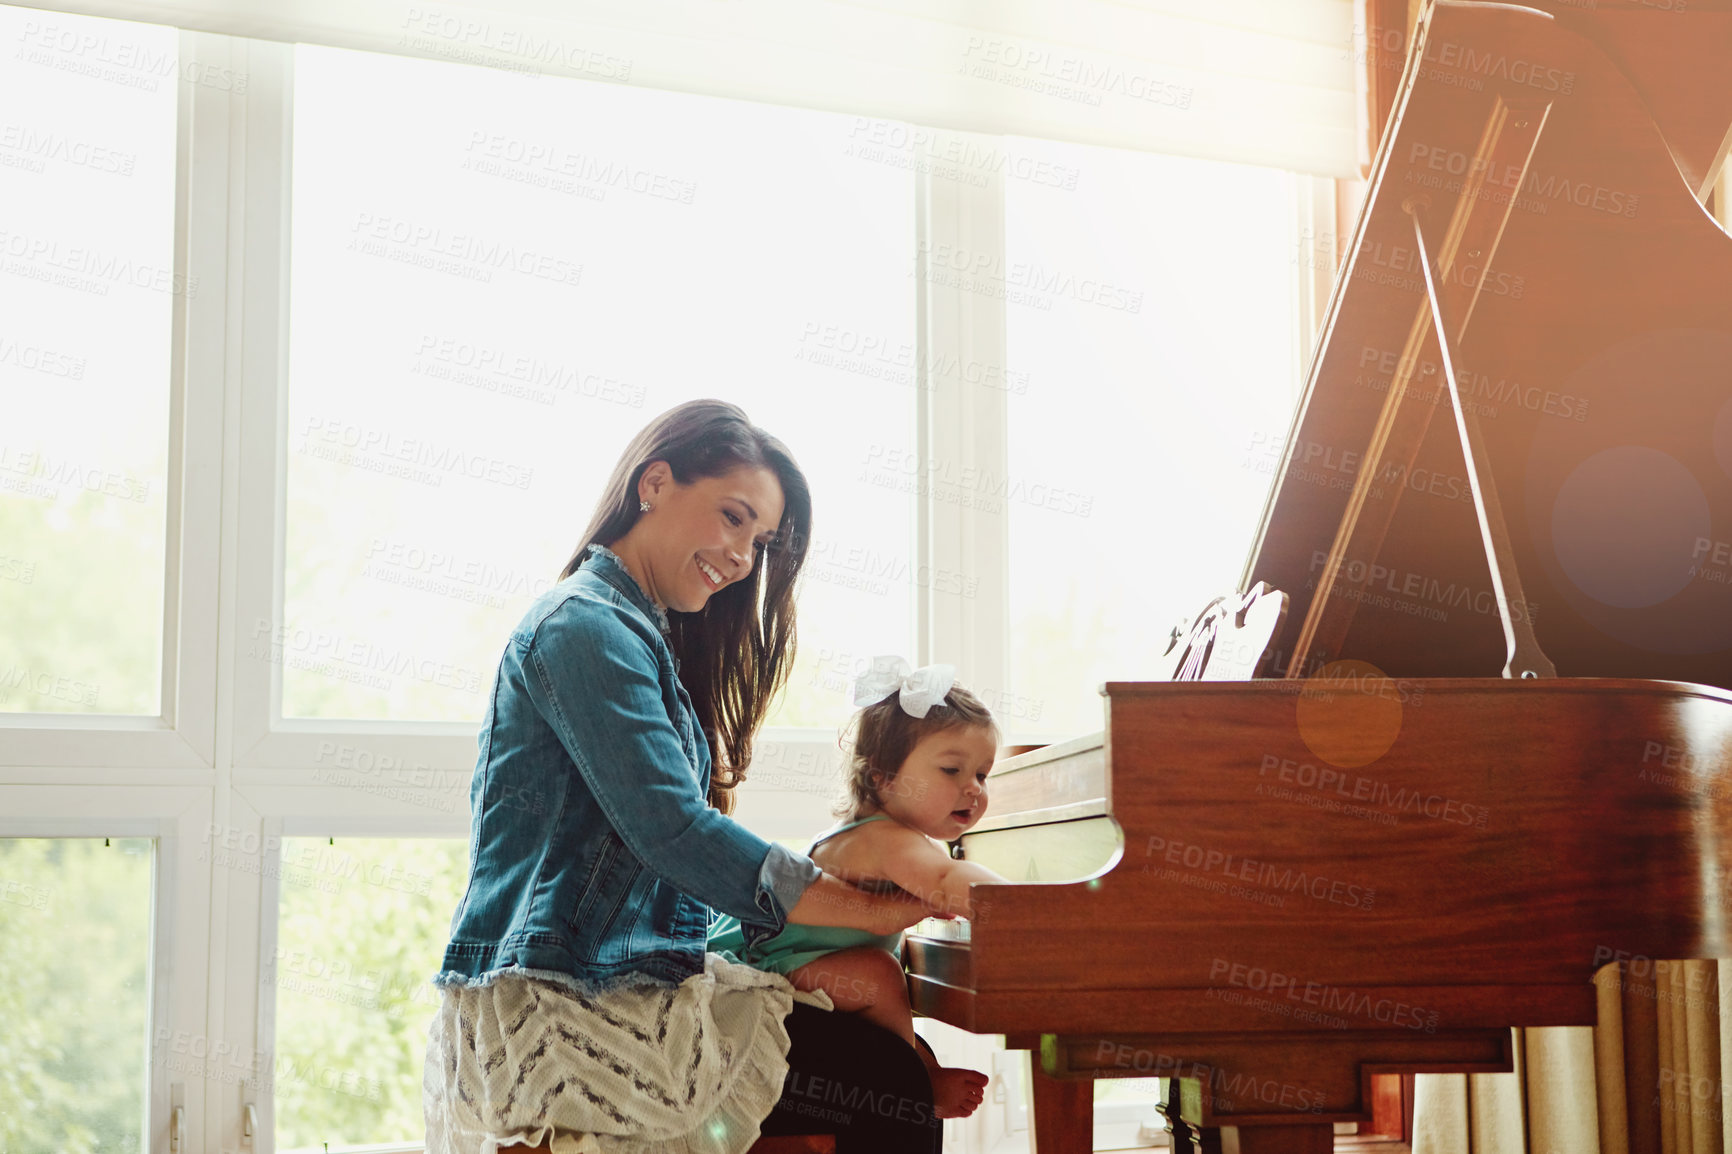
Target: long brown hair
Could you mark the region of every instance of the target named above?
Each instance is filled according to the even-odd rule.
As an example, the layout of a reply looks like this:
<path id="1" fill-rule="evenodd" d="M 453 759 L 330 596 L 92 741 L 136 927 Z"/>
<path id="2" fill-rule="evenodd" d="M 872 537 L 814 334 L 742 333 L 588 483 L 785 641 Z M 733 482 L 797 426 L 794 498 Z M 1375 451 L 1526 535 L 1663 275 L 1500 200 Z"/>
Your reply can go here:
<path id="1" fill-rule="evenodd" d="M 783 442 L 752 424 L 742 409 L 721 400 L 691 400 L 658 416 L 628 444 L 611 475 L 584 535 L 559 578 L 574 574 L 592 544 L 611 545 L 625 535 L 641 515 L 637 484 L 651 461 L 666 460 L 678 484 L 723 476 L 740 466 L 765 467 L 777 477 L 783 491 L 784 513 L 777 533 L 748 577 L 716 592 L 699 614 L 669 611 L 670 643 L 713 759 L 708 801 L 725 814 L 733 809 L 733 789 L 744 777 L 752 755 L 753 741 L 773 698 L 789 678 L 796 650 L 795 589 L 810 541 L 811 501 L 807 480 Z"/>

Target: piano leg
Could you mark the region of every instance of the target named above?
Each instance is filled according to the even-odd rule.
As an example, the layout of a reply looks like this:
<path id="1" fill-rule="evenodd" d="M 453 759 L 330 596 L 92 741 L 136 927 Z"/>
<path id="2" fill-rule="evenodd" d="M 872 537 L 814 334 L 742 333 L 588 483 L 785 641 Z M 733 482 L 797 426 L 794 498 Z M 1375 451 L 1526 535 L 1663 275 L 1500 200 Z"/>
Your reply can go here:
<path id="1" fill-rule="evenodd" d="M 1035 1154 L 1091 1154 L 1093 1146 L 1093 1112 L 1094 1082 L 1090 1079 L 1072 1080 L 1051 1078 L 1042 1071 L 1037 1053 L 1032 1065 Z"/>

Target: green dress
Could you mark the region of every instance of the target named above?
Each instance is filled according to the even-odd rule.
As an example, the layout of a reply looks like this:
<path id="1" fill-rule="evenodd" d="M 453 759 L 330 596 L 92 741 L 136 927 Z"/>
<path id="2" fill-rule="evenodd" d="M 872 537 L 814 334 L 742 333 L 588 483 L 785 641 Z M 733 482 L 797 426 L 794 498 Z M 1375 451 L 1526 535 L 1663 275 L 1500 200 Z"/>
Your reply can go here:
<path id="1" fill-rule="evenodd" d="M 862 946 L 873 946 L 900 958 L 902 934 L 880 935 L 845 927 L 787 923 L 780 933 L 751 947 L 747 947 L 740 922 L 731 915 L 723 915 L 711 926 L 707 950 L 722 955 L 731 961 L 786 975 L 806 964 L 836 951 Z M 848 830 L 875 820 L 890 818 L 881 812 L 826 832 L 815 840 L 807 850 L 808 856 L 822 843 Z M 885 880 L 860 887 L 876 893 L 892 892 L 899 888 Z"/>

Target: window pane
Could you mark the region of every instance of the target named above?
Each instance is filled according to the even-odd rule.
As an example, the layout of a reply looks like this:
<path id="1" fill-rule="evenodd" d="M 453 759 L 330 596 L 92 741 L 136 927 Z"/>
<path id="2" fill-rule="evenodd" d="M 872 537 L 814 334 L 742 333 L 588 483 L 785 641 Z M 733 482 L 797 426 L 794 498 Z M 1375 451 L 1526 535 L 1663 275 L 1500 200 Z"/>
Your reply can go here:
<path id="1" fill-rule="evenodd" d="M 265 996 L 275 995 L 276 1045 L 269 1077 L 274 1088 L 277 1148 L 285 1153 L 366 1144 L 419 1142 L 423 1136 L 422 1076 L 428 1030 L 440 995 L 430 982 L 440 966 L 453 917 L 467 880 L 466 843 L 460 839 L 347 839 L 339 846 L 324 838 L 283 838 L 281 852 L 278 947 L 264 968 Z"/>
<path id="2" fill-rule="evenodd" d="M 1284 439 L 1299 383 L 1296 197 L 1292 175 L 1274 170 L 1079 146 L 1023 142 L 1030 154 L 1079 174 L 1073 189 L 1027 181 L 1007 182 L 1007 267 L 1035 270 L 1028 281 L 1079 288 L 1009 303 L 1008 360 L 1030 383 L 1025 392 L 1008 394 L 1011 473 L 1050 499 L 1010 503 L 1012 684 L 999 711 L 1013 731 L 1053 736 L 1101 729 L 1100 681 L 1145 678 L 1172 625 L 1236 585 L 1261 513 L 1277 451 Z"/>
<path id="3" fill-rule="evenodd" d="M 801 663 L 775 724 L 830 724 L 847 715 L 847 700 L 820 668 L 839 653 L 905 647 L 912 638 L 912 581 L 860 581 L 859 555 L 910 556 L 912 495 L 855 481 L 873 455 L 909 451 L 915 413 L 910 374 L 882 373 L 881 358 L 913 350 L 912 173 L 850 155 L 851 117 L 303 46 L 296 54 L 291 373 L 283 660 L 284 716 L 478 721 L 506 634 L 567 561 L 620 452 L 648 420 L 681 401 L 710 395 L 732 401 L 791 448 L 814 488 L 816 559 L 801 597 Z"/>
<path id="4" fill-rule="evenodd" d="M 197 291 L 174 275 L 172 244 L 178 60 L 176 32 L 168 28 L 0 6 L 0 37 L 8 62 L 0 71 L 0 391 L 0 712 L 155 714 L 160 708 L 171 310 L 173 293 Z"/>
<path id="5" fill-rule="evenodd" d="M 149 839 L 25 839 L 0 839 L 0 1063 L 0 1151 L 143 1152 L 146 1103 L 153 846 Z"/>

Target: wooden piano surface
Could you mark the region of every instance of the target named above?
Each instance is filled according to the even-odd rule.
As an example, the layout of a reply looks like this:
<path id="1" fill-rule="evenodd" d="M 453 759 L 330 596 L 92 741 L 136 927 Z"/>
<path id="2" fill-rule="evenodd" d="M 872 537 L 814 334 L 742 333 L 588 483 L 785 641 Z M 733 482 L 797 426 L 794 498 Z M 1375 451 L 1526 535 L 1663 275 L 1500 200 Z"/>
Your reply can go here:
<path id="1" fill-rule="evenodd" d="M 1612 678 L 1506 683 L 1484 679 L 1365 679 L 1230 683 L 1108 683 L 1109 728 L 1099 749 L 1112 772 L 1110 810 L 1123 835 L 1122 857 L 1096 879 L 1080 884 L 976 887 L 969 1029 L 1011 1031 L 1030 1008 L 1061 1013 L 1081 1030 L 1164 1029 L 1206 1020 L 1245 1029 L 1291 1029 L 1293 1024 L 1220 1001 L 1222 959 L 1380 996 L 1398 987 L 1445 1026 L 1592 1024 L 1592 975 L 1611 950 L 1674 958 L 1732 955 L 1725 919 L 1732 914 L 1732 692 Z M 1360 768 L 1345 768 L 1319 755 L 1376 727 L 1388 750 Z M 1137 1001 L 1125 992 L 1155 987 L 1163 997 Z M 1041 767 L 1088 759 L 1083 748 Z"/>
<path id="2" fill-rule="evenodd" d="M 1532 680 L 1317 678 L 1308 681 L 1108 683 L 1109 728 L 1102 734 L 1003 762 L 996 775 L 1040 781 L 1036 809 L 1086 811 L 1101 799 L 1122 837 L 1089 881 L 977 886 L 969 941 L 911 940 L 911 987 L 917 1011 L 979 1033 L 1066 1033 L 1058 1071 L 1156 1077 L 1199 1062 L 1231 1079 L 1253 1075 L 1272 1045 L 1300 1047 L 1285 1086 L 1323 1122 L 1365 1118 L 1361 1066 L 1503 1069 L 1508 1025 L 1593 1025 L 1593 972 L 1617 956 L 1702 957 L 1732 954 L 1726 923 L 1732 904 L 1732 692 L 1704 687 L 1611 679 Z M 1228 1105 L 1207 1102 L 1202 1124 L 1242 1124 L 1284 1112 L 1244 1096 Z M 1357 744 L 1362 757 L 1387 740 L 1387 750 L 1354 769 L 1325 759 Z M 1022 814 L 1001 814 L 1005 826 L 963 839 L 966 851 L 1016 828 Z M 1037 827 L 1056 838 L 1100 820 L 1082 815 Z M 1102 846 L 1098 833 L 1071 842 Z"/>
<path id="3" fill-rule="evenodd" d="M 1428 3 L 1267 511 L 1245 572 L 1294 598 L 1276 645 L 1287 678 L 1239 682 L 1108 682 L 1105 732 L 1003 761 L 993 772 L 991 811 L 963 848 L 1015 882 L 973 889 L 977 915 L 966 940 L 908 939 L 911 992 L 918 1012 L 1040 1050 L 1037 1109 L 1086 1112 L 1088 1077 L 1181 1077 L 1187 1123 L 1228 1127 L 1243 1154 L 1329 1150 L 1331 1122 L 1368 1119 L 1374 1073 L 1510 1069 L 1510 1027 L 1595 1023 L 1594 971 L 1623 957 L 1732 957 L 1732 577 L 1710 559 L 1732 536 L 1732 243 L 1699 204 L 1726 154 L 1732 91 L 1720 78 L 1732 51 L 1732 5 L 1707 1 L 1684 12 L 1634 5 Z M 1496 604 L 1520 575 L 1517 613 L 1561 676 L 1509 681 L 1496 675 L 1511 646 Z M 1443 382 L 1441 328 L 1472 415 L 1459 422 Z M 1039 1154 L 1086 1149 L 1086 1128 L 1047 1128 Z M 1415 216 L 1439 291 L 1434 309 L 1415 240 Z M 1486 560 L 1507 533 L 1501 585 Z M 1478 445 L 1483 473 L 1465 463 L 1463 444 Z"/>

